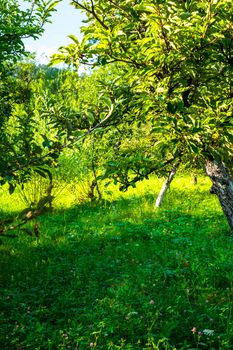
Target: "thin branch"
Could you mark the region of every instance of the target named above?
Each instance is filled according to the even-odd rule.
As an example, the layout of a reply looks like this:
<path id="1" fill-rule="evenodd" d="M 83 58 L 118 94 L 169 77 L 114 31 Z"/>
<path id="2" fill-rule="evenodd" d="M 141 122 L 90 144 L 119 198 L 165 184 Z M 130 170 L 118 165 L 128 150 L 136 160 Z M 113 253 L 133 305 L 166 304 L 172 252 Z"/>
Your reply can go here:
<path id="1" fill-rule="evenodd" d="M 104 23 L 102 19 L 100 19 L 96 13 L 95 8 L 93 1 L 94 0 L 91 0 L 91 9 L 90 9 L 87 7 L 81 4 L 80 3 L 80 2 L 76 0 L 72 0 L 73 4 L 74 3 L 82 9 L 86 11 L 90 14 L 94 16 L 94 17 L 101 25 L 101 26 L 107 30 L 110 28 Z"/>
<path id="2" fill-rule="evenodd" d="M 162 19 L 162 14 L 161 14 L 159 6 L 158 7 L 159 22 L 161 27 L 162 36 L 164 40 L 167 51 L 169 52 L 171 48 L 170 45 L 169 41 L 165 32 L 164 25 Z"/>
<path id="3" fill-rule="evenodd" d="M 125 189 L 125 190 L 129 189 L 127 188 L 132 185 L 132 184 L 142 180 L 147 176 L 150 175 L 155 172 L 164 168 L 168 165 L 173 163 L 177 158 L 178 157 L 178 163 L 173 166 L 177 168 L 181 161 L 181 153 L 177 153 L 177 154 L 173 156 L 174 157 L 169 159 L 165 161 L 164 161 L 162 166 L 155 166 L 147 170 L 146 174 L 142 174 L 138 172 L 137 173 L 137 174 L 133 179 L 129 181 L 127 179 L 127 183 L 123 182 L 122 182 Z"/>

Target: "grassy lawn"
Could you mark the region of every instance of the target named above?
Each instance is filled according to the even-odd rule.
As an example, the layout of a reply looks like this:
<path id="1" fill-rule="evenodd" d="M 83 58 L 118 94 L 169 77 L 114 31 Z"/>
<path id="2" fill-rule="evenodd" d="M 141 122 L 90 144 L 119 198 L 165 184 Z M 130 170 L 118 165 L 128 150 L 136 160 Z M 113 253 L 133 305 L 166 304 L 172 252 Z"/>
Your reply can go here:
<path id="1" fill-rule="evenodd" d="M 40 240 L 20 232 L 18 238 L 3 240 L 0 249 L 1 268 L 0 283 L 1 287 L 0 326 L 0 350 L 94 349 L 100 350 L 117 349 L 233 349 L 233 258 L 232 239 L 226 222 L 216 198 L 208 193 L 210 185 L 207 179 L 199 177 L 197 185 L 192 185 L 190 177 L 178 177 L 173 183 L 161 209 L 154 209 L 154 202 L 161 185 L 161 180 L 154 179 L 140 183 L 137 187 L 123 194 L 113 189 L 112 194 L 106 195 L 106 200 L 101 203 L 75 203 L 75 199 L 66 192 L 55 204 L 55 211 L 38 217 Z M 6 191 L 1 190 L 0 194 L 2 216 L 23 209 L 17 193 L 7 197 Z"/>

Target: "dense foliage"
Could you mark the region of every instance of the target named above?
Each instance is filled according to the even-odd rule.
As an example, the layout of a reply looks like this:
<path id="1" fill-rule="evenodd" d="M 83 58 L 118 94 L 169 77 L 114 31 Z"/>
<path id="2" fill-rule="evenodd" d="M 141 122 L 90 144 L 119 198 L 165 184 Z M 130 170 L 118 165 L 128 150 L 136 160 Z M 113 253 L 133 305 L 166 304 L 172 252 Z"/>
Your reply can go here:
<path id="1" fill-rule="evenodd" d="M 119 2 L 111 1 L 76 1 L 71 1 L 75 7 L 84 11 L 87 17 L 86 24 L 82 29 L 85 37 L 80 45 L 75 38 L 73 43 L 54 57 L 55 62 L 61 60 L 77 66 L 79 62 L 96 66 L 118 64 L 118 82 L 114 88 L 114 93 L 111 100 L 113 106 L 118 112 L 118 117 L 135 119 L 140 123 L 151 123 L 157 138 L 156 153 L 160 155 L 160 162 L 151 170 L 160 171 L 167 163 L 176 168 L 180 163 L 203 164 L 213 183 L 211 191 L 217 195 L 230 225 L 233 231 L 233 181 L 230 175 L 232 166 L 232 79 L 233 71 L 232 50 L 233 46 L 232 29 L 232 5 L 230 0 L 180 1 L 182 2 L 144 0 L 140 1 L 127 0 Z M 130 183 L 127 178 L 131 171 L 130 165 L 125 173 L 127 187 Z M 136 176 L 131 183 L 141 180 L 142 176 Z M 119 100 L 114 98 L 120 92 L 121 98 L 119 110 Z M 116 177 L 122 178 L 115 166 Z M 142 171 L 142 175 L 147 176 L 148 171 Z M 106 96 L 110 93 L 107 87 Z M 127 87 L 124 92 L 122 87 Z"/>
<path id="2" fill-rule="evenodd" d="M 42 1 L 38 0 L 31 2 L 26 1 L 20 6 L 18 1 L 14 0 L 7 1 L 3 0 L 0 5 L 0 74 L 1 78 L 0 89 L 0 144 L 1 148 L 0 163 L 0 183 L 9 182 L 11 193 L 13 190 L 15 181 L 24 181 L 30 171 L 30 166 L 43 166 L 46 155 L 38 145 L 35 139 L 36 124 L 35 100 L 32 96 L 35 89 L 35 79 L 38 70 L 30 64 L 25 65 L 16 64 L 16 60 L 27 54 L 24 46 L 23 39 L 30 36 L 36 38 L 43 33 L 43 25 L 49 21 L 51 14 L 55 7 L 58 1 Z"/>
<path id="3" fill-rule="evenodd" d="M 149 1 L 127 1 L 117 3 L 113 1 L 73 1 L 74 5 L 85 11 L 88 25 L 83 27 L 84 39 L 74 59 L 84 62 L 88 60 L 95 65 L 117 62 L 124 63 L 119 67 L 118 76 L 127 76 L 128 89 L 133 95 L 131 103 L 127 98 L 125 104 L 132 106 L 130 112 L 134 118 L 140 115 L 140 120 L 151 120 L 154 125 L 154 130 L 163 133 L 163 139 L 157 148 L 168 147 L 168 152 L 175 154 L 177 158 L 181 158 L 188 153 L 192 157 L 221 157 L 225 162 L 229 162 L 232 153 L 232 125 L 231 121 L 232 111 L 232 20 L 231 1 L 186 1 L 182 2 L 162 1 L 157 2 Z"/>
<path id="4" fill-rule="evenodd" d="M 31 1 L 25 0 L 21 1 L 21 7 L 18 0 L 1 0 L 0 7 L 0 68 L 2 68 L 2 64 L 6 61 L 15 60 L 25 53 L 25 49 L 23 39 L 29 37 L 38 38 L 44 31 L 43 27 L 45 23 L 49 21 L 52 12 L 59 1 L 47 0 L 49 1 L 39 0 Z"/>

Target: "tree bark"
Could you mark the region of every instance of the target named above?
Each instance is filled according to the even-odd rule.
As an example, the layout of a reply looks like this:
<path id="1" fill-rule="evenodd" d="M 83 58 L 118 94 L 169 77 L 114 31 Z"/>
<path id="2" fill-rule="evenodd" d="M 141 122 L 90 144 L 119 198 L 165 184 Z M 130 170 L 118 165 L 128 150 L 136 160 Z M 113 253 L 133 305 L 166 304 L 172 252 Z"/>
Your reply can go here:
<path id="1" fill-rule="evenodd" d="M 155 207 L 159 208 L 162 204 L 162 202 L 166 193 L 166 192 L 170 185 L 176 173 L 177 169 L 177 167 L 174 167 L 169 174 L 168 178 L 166 179 L 164 183 L 156 200 Z"/>
<path id="2" fill-rule="evenodd" d="M 206 173 L 210 178 L 212 182 L 212 186 L 209 193 L 216 194 L 229 224 L 232 233 L 233 235 L 233 179 L 230 174 L 226 166 L 222 163 L 218 162 L 214 160 L 206 160 Z"/>

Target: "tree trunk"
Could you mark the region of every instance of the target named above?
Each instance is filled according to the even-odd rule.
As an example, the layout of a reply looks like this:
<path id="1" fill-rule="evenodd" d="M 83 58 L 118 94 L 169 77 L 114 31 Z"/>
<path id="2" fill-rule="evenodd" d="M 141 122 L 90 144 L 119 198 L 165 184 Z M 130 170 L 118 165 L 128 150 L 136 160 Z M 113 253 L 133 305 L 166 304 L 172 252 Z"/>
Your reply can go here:
<path id="1" fill-rule="evenodd" d="M 177 169 L 177 167 L 174 167 L 171 171 L 168 178 L 166 179 L 164 183 L 156 200 L 155 207 L 159 208 L 162 204 L 162 202 L 166 193 L 166 192 L 170 185 L 176 173 Z"/>
<path id="2" fill-rule="evenodd" d="M 233 235 L 233 179 L 229 173 L 227 167 L 222 163 L 218 162 L 214 160 L 206 160 L 206 173 L 210 178 L 212 182 L 212 186 L 209 193 L 216 194 L 219 200 L 230 227 Z"/>

